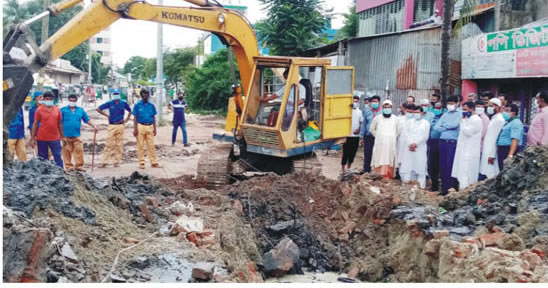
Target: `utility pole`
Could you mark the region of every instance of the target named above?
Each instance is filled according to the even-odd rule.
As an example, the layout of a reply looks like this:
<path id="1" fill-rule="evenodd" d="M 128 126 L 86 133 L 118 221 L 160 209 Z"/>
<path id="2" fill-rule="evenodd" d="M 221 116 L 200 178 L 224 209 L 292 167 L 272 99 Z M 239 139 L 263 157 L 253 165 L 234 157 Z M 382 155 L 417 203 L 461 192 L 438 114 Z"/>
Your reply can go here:
<path id="1" fill-rule="evenodd" d="M 500 31 L 500 16 L 501 4 L 501 0 L 495 0 L 495 9 L 494 13 L 495 31 Z"/>
<path id="2" fill-rule="evenodd" d="M 91 39 L 93 38 L 90 38 L 88 45 L 89 46 L 88 53 L 88 84 L 91 85 L 92 83 L 92 54 Z"/>
<path id="3" fill-rule="evenodd" d="M 156 104 L 158 112 L 157 126 L 159 126 L 162 121 L 163 101 L 164 94 L 163 96 L 163 27 L 161 23 L 158 23 L 157 38 L 157 64 L 156 71 L 157 69 L 156 78 L 156 85 L 157 89 L 156 96 Z M 163 5 L 163 0 L 159 0 L 157 5 Z"/>
<path id="4" fill-rule="evenodd" d="M 48 37 L 49 23 L 49 15 L 42 18 L 41 43 L 40 44 L 44 44 Z M 45 68 L 41 68 L 39 72 L 38 82 L 36 87 L 37 91 L 42 91 L 44 82 L 45 82 Z M 44 0 L 43 6 L 44 10 L 45 11 L 46 11 L 49 5 L 49 0 Z"/>

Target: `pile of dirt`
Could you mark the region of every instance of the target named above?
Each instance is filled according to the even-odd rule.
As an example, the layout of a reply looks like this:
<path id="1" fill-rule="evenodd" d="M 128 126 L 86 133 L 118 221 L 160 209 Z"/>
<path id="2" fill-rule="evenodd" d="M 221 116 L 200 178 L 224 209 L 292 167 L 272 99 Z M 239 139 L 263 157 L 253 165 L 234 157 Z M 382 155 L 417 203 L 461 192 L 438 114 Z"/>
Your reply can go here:
<path id="1" fill-rule="evenodd" d="M 194 189 L 207 188 L 207 183 L 203 180 L 198 179 L 192 175 L 184 175 L 174 178 L 168 178 L 158 179 L 159 182 L 169 187 L 175 191 L 182 191 L 186 189 Z"/>
<path id="2" fill-rule="evenodd" d="M 201 263 L 211 263 L 217 272 L 210 275 L 210 281 L 235 282 L 263 281 L 254 263 L 261 263 L 261 256 L 258 252 L 253 238 L 247 237 L 243 240 L 241 235 L 252 235 L 251 228 L 242 222 L 228 197 L 218 196 L 216 192 L 207 190 L 193 190 L 177 193 L 145 175 L 135 173 L 128 177 L 99 180 L 78 172 L 65 174 L 62 169 L 48 161 L 32 160 L 26 163 L 16 163 L 4 168 L 4 196 L 5 202 L 3 227 L 4 233 L 4 253 L 15 261 L 4 261 L 4 281 L 17 282 L 27 281 L 50 282 L 100 282 L 106 277 L 118 252 L 155 234 L 144 243 L 121 254 L 116 268 L 106 281 L 111 282 L 166 282 L 189 281 L 190 269 Z M 183 232 L 178 235 L 172 232 L 182 216 L 203 221 L 204 232 L 197 235 L 209 235 L 208 242 L 192 239 Z M 187 203 L 194 209 L 180 211 L 174 203 Z M 134 264 L 144 259 L 146 264 L 142 270 Z M 180 273 L 167 273 L 166 270 L 178 268 Z"/>

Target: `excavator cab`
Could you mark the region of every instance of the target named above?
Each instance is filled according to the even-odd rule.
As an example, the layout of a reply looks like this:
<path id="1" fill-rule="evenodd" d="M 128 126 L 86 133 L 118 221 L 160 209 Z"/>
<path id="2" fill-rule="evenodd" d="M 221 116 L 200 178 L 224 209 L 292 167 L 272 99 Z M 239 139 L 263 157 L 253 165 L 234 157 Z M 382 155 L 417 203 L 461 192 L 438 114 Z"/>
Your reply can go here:
<path id="1" fill-rule="evenodd" d="M 248 152 L 285 158 L 300 156 L 318 149 L 326 148 L 339 142 L 343 138 L 350 134 L 351 124 L 351 109 L 353 90 L 353 67 L 331 67 L 329 59 L 286 57 L 255 57 L 255 68 L 252 74 L 248 96 L 246 100 L 240 126 L 241 133 L 246 143 L 246 148 Z"/>

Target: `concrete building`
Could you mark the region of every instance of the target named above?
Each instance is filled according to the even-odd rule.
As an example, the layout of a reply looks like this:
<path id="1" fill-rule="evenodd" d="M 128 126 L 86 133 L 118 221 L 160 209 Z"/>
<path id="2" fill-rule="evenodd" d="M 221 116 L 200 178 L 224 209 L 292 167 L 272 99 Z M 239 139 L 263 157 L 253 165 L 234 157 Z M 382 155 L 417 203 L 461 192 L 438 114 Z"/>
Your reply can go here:
<path id="1" fill-rule="evenodd" d="M 91 38 L 91 50 L 101 55 L 101 63 L 106 67 L 113 65 L 112 52 L 112 35 L 110 27 L 109 27 L 99 33 Z"/>
<path id="2" fill-rule="evenodd" d="M 82 71 L 71 65 L 70 61 L 62 59 L 58 59 L 49 63 L 45 68 L 45 72 L 48 77 L 56 84 L 70 85 L 77 85 L 86 81 L 87 73 Z"/>

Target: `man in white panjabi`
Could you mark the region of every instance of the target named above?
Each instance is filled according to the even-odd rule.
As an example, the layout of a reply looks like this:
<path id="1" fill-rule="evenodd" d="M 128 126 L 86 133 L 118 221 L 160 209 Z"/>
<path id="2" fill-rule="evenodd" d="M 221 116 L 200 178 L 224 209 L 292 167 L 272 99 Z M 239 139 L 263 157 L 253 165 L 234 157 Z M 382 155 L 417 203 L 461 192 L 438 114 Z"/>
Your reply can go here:
<path id="1" fill-rule="evenodd" d="M 499 173 L 499 168 L 497 160 L 497 139 L 505 123 L 505 121 L 502 115 L 503 108 L 500 99 L 496 98 L 489 99 L 487 110 L 487 114 L 491 117 L 483 143 L 480 165 L 480 179 L 485 178 L 491 178 L 495 176 Z"/>
<path id="2" fill-rule="evenodd" d="M 371 124 L 370 129 L 371 134 L 375 137 L 375 143 L 373 149 L 373 155 L 371 164 L 373 172 L 382 176 L 386 179 L 393 179 L 396 163 L 397 143 L 397 139 L 399 132 L 399 123 L 398 118 L 392 115 L 392 102 L 386 99 L 383 103 L 382 117 L 378 116 L 374 118 Z"/>
<path id="3" fill-rule="evenodd" d="M 462 104 L 462 118 L 460 124 L 460 128 L 451 176 L 455 178 L 459 181 L 459 188 L 462 189 L 477 182 L 479 173 L 481 141 L 482 131 L 483 127 L 481 118 L 477 115 L 475 115 L 475 104 L 470 101 Z"/>
<path id="4" fill-rule="evenodd" d="M 406 121 L 401 129 L 400 140 L 404 148 L 398 158 L 400 162 L 399 173 L 403 182 L 418 181 L 421 189 L 425 189 L 427 170 L 427 142 L 430 132 L 430 126 L 429 121 L 422 118 L 421 111 L 421 107 L 417 105 L 408 106 L 406 115 L 412 115 L 411 118 Z"/>

